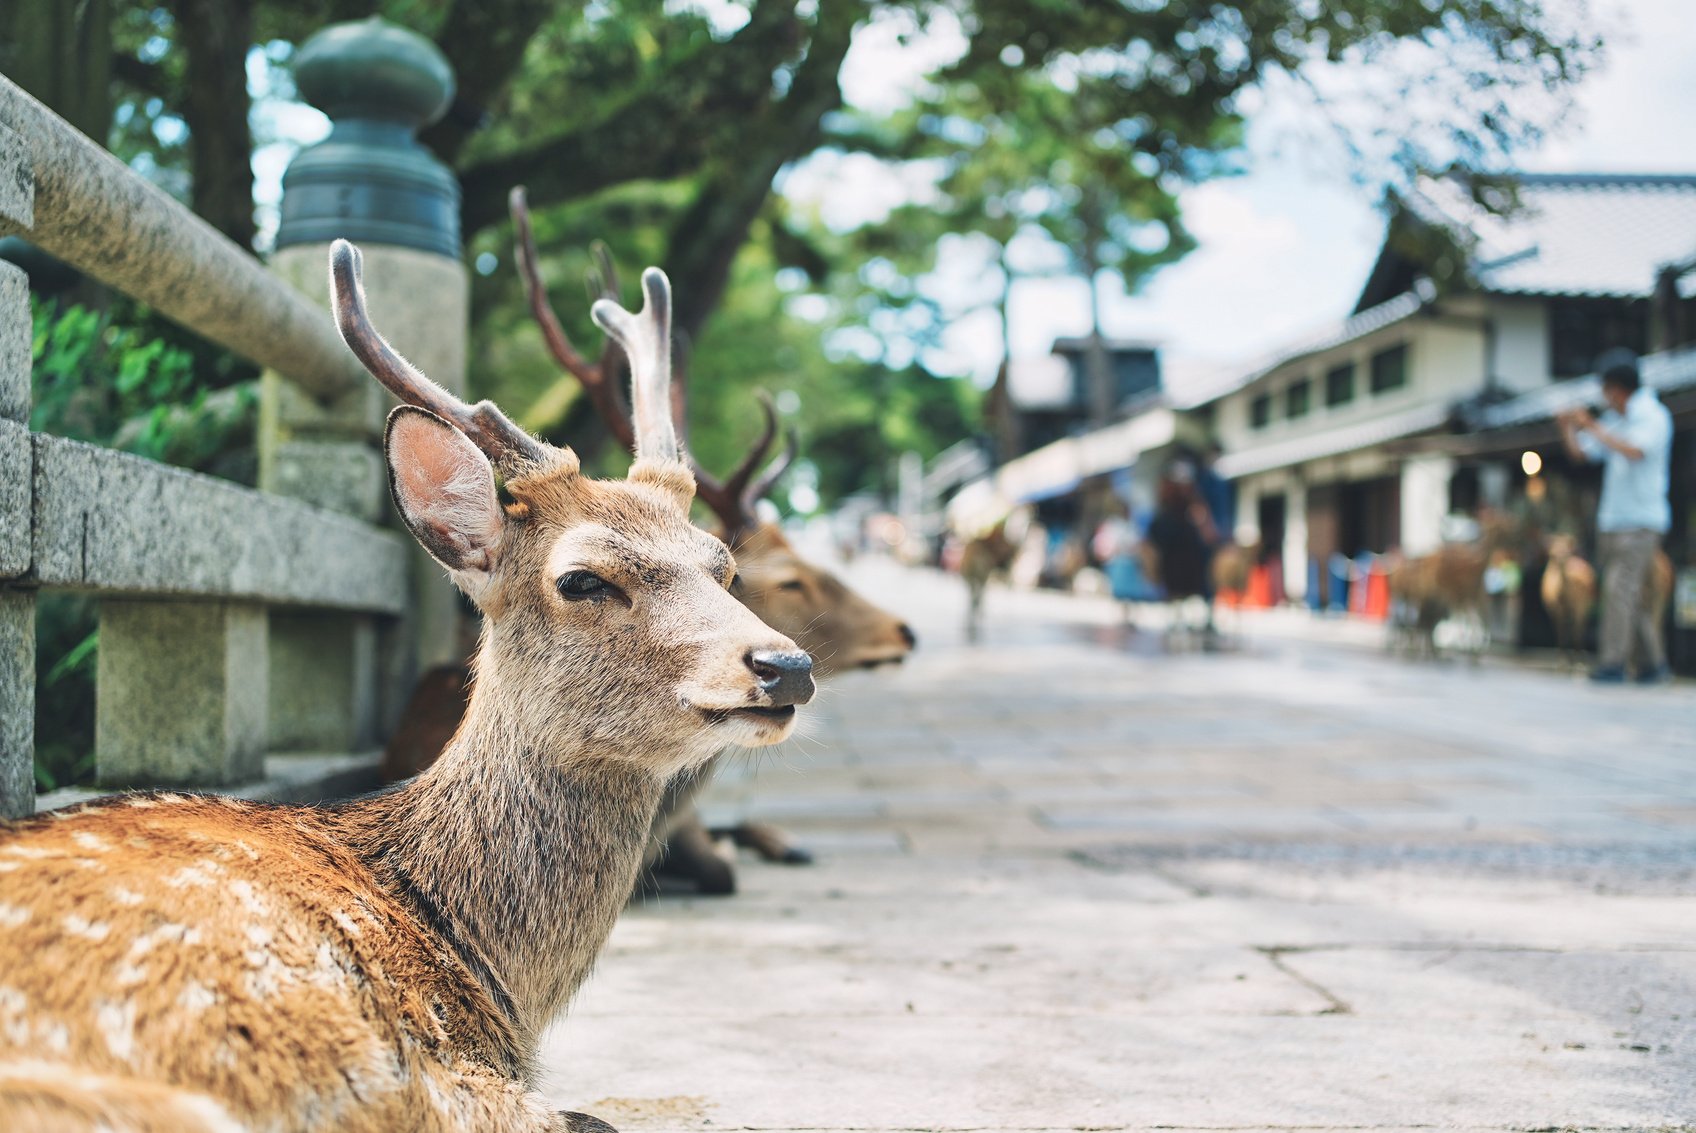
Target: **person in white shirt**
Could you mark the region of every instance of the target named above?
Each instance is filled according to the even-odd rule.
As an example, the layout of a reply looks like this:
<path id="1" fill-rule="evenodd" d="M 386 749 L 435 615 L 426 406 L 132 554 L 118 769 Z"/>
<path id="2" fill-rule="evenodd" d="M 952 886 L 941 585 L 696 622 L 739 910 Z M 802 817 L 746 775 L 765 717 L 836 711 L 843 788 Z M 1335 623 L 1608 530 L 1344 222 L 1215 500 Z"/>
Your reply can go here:
<path id="1" fill-rule="evenodd" d="M 1574 459 L 1604 462 L 1603 485 L 1597 516 L 1603 586 L 1599 664 L 1590 679 L 1604 683 L 1622 683 L 1634 648 L 1637 656 L 1636 680 L 1650 685 L 1670 679 L 1661 627 L 1643 600 L 1653 559 L 1671 522 L 1669 491 L 1672 424 L 1670 413 L 1651 390 L 1641 385 L 1636 356 L 1625 349 L 1607 350 L 1596 362 L 1608 408 L 1598 419 L 1582 408 L 1565 411 L 1557 417 L 1565 446 Z"/>

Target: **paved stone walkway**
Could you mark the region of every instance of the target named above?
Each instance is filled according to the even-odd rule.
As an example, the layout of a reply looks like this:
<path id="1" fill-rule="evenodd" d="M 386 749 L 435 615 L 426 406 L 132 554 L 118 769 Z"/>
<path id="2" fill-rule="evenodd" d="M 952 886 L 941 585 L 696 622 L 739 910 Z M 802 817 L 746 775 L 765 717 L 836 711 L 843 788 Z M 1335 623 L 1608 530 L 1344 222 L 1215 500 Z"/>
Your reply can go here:
<path id="1" fill-rule="evenodd" d="M 914 619 L 922 650 L 905 671 L 847 676 L 820 694 L 806 738 L 720 781 L 708 817 L 756 816 L 786 826 L 821 857 L 810 869 L 742 861 L 738 897 L 649 901 L 627 913 L 589 986 L 546 1050 L 556 1098 L 632 1132 L 699 1130 L 1696 1129 L 1696 687 L 1595 690 L 1570 677 L 1503 664 L 1410 664 L 1346 642 L 1305 640 L 1288 619 L 1248 621 L 1240 652 L 1165 654 L 1155 634 L 1123 635 L 1108 604 L 992 591 L 987 642 L 963 646 L 956 625 L 964 596 L 952 580 L 869 562 L 853 572 L 857 586 Z"/>

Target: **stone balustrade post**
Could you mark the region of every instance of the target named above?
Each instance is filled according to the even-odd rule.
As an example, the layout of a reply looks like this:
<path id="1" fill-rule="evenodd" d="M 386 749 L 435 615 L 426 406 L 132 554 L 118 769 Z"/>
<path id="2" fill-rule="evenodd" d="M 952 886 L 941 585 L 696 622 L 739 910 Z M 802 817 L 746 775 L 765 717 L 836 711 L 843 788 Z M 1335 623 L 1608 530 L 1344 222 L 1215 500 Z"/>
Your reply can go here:
<path id="1" fill-rule="evenodd" d="M 33 450 L 28 431 L 31 391 L 32 325 L 27 280 L 22 270 L 0 261 L 0 818 L 18 817 L 34 810 L 35 591 L 7 585 L 29 574 L 32 559 L 31 518 Z M 0 124 L 0 220 L 27 229 L 33 225 L 33 166 L 21 135 Z"/>
<path id="2" fill-rule="evenodd" d="M 417 34 L 376 18 L 326 27 L 300 47 L 294 66 L 301 96 L 327 113 L 334 125 L 328 138 L 298 154 L 284 176 L 280 226 L 271 269 L 315 301 L 328 305 L 327 248 L 338 237 L 360 246 L 372 319 L 394 346 L 443 387 L 464 392 L 469 311 L 468 282 L 460 251 L 458 183 L 451 172 L 415 141 L 415 132 L 444 114 L 454 91 L 453 71 L 435 46 Z M 367 746 L 390 727 L 420 667 L 456 660 L 458 602 L 440 569 L 419 551 L 412 571 L 412 617 L 401 624 L 273 610 L 271 617 L 270 745 L 275 749 L 353 750 Z M 260 487 L 381 523 L 390 511 L 379 441 L 389 398 L 371 381 L 331 405 L 313 399 L 279 375 L 268 372 L 261 388 Z"/>

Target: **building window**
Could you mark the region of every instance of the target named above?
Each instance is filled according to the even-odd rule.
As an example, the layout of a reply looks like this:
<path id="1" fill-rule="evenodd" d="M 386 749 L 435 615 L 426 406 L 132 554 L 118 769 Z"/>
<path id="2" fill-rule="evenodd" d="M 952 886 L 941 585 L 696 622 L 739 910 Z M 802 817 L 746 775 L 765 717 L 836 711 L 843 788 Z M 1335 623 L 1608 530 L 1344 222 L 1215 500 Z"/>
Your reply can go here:
<path id="1" fill-rule="evenodd" d="M 1291 384 L 1286 391 L 1285 405 L 1286 415 L 1289 419 L 1295 419 L 1306 415 L 1310 408 L 1311 398 L 1311 380 L 1304 378 Z"/>
<path id="2" fill-rule="evenodd" d="M 1405 345 L 1399 345 L 1375 354 L 1370 362 L 1370 389 L 1374 395 L 1405 387 L 1407 380 L 1407 350 Z"/>
<path id="3" fill-rule="evenodd" d="M 1258 429 L 1264 428 L 1270 423 L 1272 399 L 1270 393 L 1264 393 L 1257 396 L 1250 402 L 1249 411 L 1249 421 L 1251 428 Z"/>
<path id="4" fill-rule="evenodd" d="M 1350 362 L 1334 367 L 1328 371 L 1325 379 L 1327 407 L 1335 407 L 1351 402 L 1354 396 L 1355 376 L 1355 364 Z"/>

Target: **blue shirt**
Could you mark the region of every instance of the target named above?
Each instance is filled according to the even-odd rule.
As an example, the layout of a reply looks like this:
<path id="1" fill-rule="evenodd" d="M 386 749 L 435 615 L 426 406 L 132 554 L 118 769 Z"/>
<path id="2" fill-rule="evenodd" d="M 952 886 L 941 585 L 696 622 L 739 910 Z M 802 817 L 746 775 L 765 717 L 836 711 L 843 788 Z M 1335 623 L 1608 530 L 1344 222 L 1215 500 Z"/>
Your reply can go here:
<path id="1" fill-rule="evenodd" d="M 1645 529 L 1665 533 L 1672 525 L 1669 493 L 1672 428 L 1671 414 L 1648 387 L 1640 387 L 1628 400 L 1624 414 L 1609 409 L 1597 419 L 1602 429 L 1640 451 L 1643 458 L 1633 461 L 1602 444 L 1590 431 L 1577 434 L 1578 445 L 1589 460 L 1604 462 L 1603 486 L 1598 510 L 1597 525 L 1600 532 Z"/>

